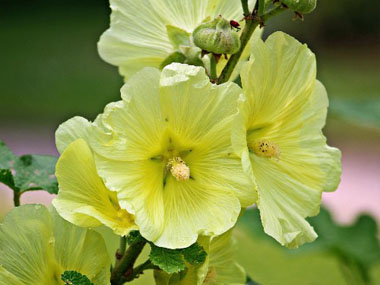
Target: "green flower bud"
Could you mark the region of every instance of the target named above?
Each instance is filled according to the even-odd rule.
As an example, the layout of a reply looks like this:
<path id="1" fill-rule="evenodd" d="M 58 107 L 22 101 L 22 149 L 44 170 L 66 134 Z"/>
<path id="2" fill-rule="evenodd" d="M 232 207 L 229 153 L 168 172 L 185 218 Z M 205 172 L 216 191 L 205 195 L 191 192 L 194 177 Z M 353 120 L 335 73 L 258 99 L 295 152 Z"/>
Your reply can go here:
<path id="1" fill-rule="evenodd" d="M 240 40 L 238 35 L 235 31 L 231 29 L 229 22 L 220 16 L 209 22 L 202 24 L 195 29 L 193 33 L 193 38 L 194 44 L 203 50 L 211 53 L 218 54 L 233 54 L 237 52 L 240 48 Z"/>
<path id="2" fill-rule="evenodd" d="M 281 2 L 287 6 L 287 7 L 296 12 L 303 14 L 308 14 L 310 13 L 316 8 L 317 0 L 281 0 Z"/>

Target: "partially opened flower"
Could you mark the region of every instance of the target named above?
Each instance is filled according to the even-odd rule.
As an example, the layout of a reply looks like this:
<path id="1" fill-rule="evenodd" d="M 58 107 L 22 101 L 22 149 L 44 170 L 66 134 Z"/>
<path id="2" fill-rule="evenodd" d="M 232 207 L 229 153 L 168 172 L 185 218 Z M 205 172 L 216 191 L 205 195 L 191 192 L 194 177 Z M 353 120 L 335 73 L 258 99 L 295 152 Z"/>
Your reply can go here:
<path id="1" fill-rule="evenodd" d="M 211 20 L 220 15 L 229 20 L 233 19 L 240 20 L 243 16 L 240 0 L 147 0 L 141 1 L 127 0 L 123 1 L 111 0 L 110 3 L 112 11 L 110 28 L 101 36 L 98 46 L 100 56 L 106 61 L 119 67 L 119 71 L 126 79 L 143 67 L 160 67 L 164 61 L 177 61 L 197 65 L 201 64 L 199 55 L 201 50 L 193 45 L 191 34 L 202 22 Z M 253 7 L 255 1 L 249 0 L 250 7 Z"/>
<path id="2" fill-rule="evenodd" d="M 61 216 L 72 223 L 84 227 L 96 227 L 103 224 L 110 228 L 117 234 L 122 236 L 126 235 L 132 230 L 136 230 L 137 226 L 135 225 L 133 215 L 129 214 L 126 210 L 121 209 L 115 192 L 108 190 L 99 176 L 96 171 L 94 158 L 92 153 L 86 142 L 82 138 L 70 143 L 59 159 L 56 168 L 56 174 L 59 185 L 59 192 L 57 197 L 53 200 L 53 204 Z"/>
<path id="3" fill-rule="evenodd" d="M 159 246 L 170 248 L 181 248 L 189 246 L 197 240 L 198 235 L 220 235 L 232 227 L 235 223 L 241 209 L 255 202 L 255 192 L 250 185 L 250 181 L 242 171 L 239 158 L 232 154 L 230 139 L 232 122 L 237 110 L 237 100 L 243 91 L 236 85 L 230 82 L 219 86 L 211 84 L 203 68 L 179 64 L 171 64 L 161 72 L 152 68 L 146 68 L 132 77 L 122 89 L 122 101 L 110 104 L 92 125 L 83 119 L 74 118 L 63 124 L 57 134 L 57 143 L 62 149 L 69 140 L 79 136 L 88 141 L 91 148 L 94 152 L 97 169 L 109 190 L 116 191 L 121 208 L 133 214 L 142 236 Z M 73 131 L 81 126 L 84 131 L 79 134 Z M 58 179 L 62 180 L 63 176 L 58 171 Z M 73 175 L 68 173 L 67 179 Z"/>
<path id="4" fill-rule="evenodd" d="M 269 37 L 265 43 L 260 40 L 256 42 L 249 62 L 244 65 L 241 74 L 243 88 L 246 98 L 240 107 L 240 114 L 237 118 L 233 129 L 232 142 L 236 153 L 241 157 L 244 170 L 257 183 L 258 200 L 257 202 L 265 232 L 273 237 L 282 244 L 292 248 L 315 239 L 317 235 L 304 217 L 316 215 L 319 210 L 322 191 L 334 191 L 338 185 L 341 173 L 340 150 L 326 146 L 326 140 L 321 131 L 325 123 L 328 104 L 328 99 L 324 87 L 316 78 L 316 69 L 315 56 L 307 47 L 285 33 L 277 32 Z"/>
<path id="5" fill-rule="evenodd" d="M 10 211 L 0 226 L 0 285 L 45 285 L 64 284 L 60 276 L 66 271 L 76 271 L 87 276 L 94 285 L 100 285 L 109 284 L 110 276 L 109 270 L 110 266 L 110 260 L 103 240 L 99 234 L 93 231 L 77 227 L 65 221 L 54 211 L 50 212 L 44 205 L 24 205 Z"/>

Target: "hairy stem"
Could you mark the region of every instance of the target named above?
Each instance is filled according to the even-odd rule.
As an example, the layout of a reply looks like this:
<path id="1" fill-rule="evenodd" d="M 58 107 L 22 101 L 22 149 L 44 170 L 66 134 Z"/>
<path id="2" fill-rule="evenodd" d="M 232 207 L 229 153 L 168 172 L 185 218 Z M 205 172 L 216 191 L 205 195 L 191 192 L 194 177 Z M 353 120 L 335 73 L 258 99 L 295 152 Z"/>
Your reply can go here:
<path id="1" fill-rule="evenodd" d="M 147 241 L 143 240 L 138 240 L 138 241 L 130 245 L 118 263 L 113 270 L 111 274 L 111 284 L 114 285 L 118 285 L 123 284 L 122 278 L 124 274 L 133 269 L 133 266 L 136 260 L 143 249 Z"/>
<path id="2" fill-rule="evenodd" d="M 253 13 L 249 16 L 245 18 L 246 23 L 242 33 L 240 37 L 241 46 L 238 52 L 232 55 L 224 68 L 217 81 L 217 84 L 221 84 L 227 82 L 230 78 L 238 62 L 255 29 L 260 25 L 262 25 L 270 18 L 285 10 L 282 6 L 276 7 L 266 13 L 262 16 L 258 16 L 258 6 L 259 0 L 254 9 Z M 259 1 L 262 3 L 265 1 Z"/>
<path id="3" fill-rule="evenodd" d="M 241 44 L 241 46 L 238 52 L 232 55 L 227 63 L 218 79 L 217 84 L 221 84 L 227 82 L 230 78 L 243 52 L 252 35 L 254 31 L 260 23 L 253 20 L 246 20 L 246 24 L 244 28 L 240 38 Z"/>

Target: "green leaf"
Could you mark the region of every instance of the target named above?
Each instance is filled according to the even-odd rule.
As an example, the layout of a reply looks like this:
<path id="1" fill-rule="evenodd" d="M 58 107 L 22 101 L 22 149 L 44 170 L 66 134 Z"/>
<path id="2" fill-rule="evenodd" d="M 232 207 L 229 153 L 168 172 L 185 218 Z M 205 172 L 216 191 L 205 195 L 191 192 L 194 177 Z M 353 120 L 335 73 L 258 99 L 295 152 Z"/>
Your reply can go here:
<path id="1" fill-rule="evenodd" d="M 9 169 L 0 169 L 0 182 L 4 183 L 6 185 L 12 189 L 16 188 L 15 187 L 14 179 L 12 173 Z"/>
<path id="2" fill-rule="evenodd" d="M 319 236 L 315 242 L 303 246 L 296 250 L 290 250 L 283 247 L 263 232 L 259 211 L 255 209 L 248 209 L 240 219 L 234 234 L 238 241 L 238 262 L 243 265 L 250 277 L 261 284 L 308 284 L 315 283 L 315 276 L 318 276 L 318 284 L 347 284 L 346 279 L 353 280 L 353 284 L 368 284 L 373 281 L 371 270 L 380 262 L 380 250 L 377 235 L 378 230 L 374 219 L 366 215 L 360 216 L 352 226 L 342 226 L 335 224 L 327 211 L 322 208 L 319 215 L 309 219 L 310 224 L 314 227 Z"/>
<path id="3" fill-rule="evenodd" d="M 170 274 L 179 272 L 185 269 L 185 264 L 181 250 L 175 249 L 169 249 L 158 247 L 152 244 L 151 245 L 150 260 L 151 260 L 153 264 L 157 266 L 161 269 Z"/>
<path id="4" fill-rule="evenodd" d="M 322 209 L 318 216 L 310 219 L 310 223 L 312 224 L 319 236 L 318 242 L 313 245 L 327 248 L 339 255 L 346 261 L 352 261 L 360 266 L 363 274 L 366 275 L 372 265 L 380 261 L 380 244 L 377 236 L 378 230 L 376 222 L 373 218 L 367 215 L 363 215 L 359 216 L 354 224 L 350 226 L 342 226 L 335 224 L 327 210 Z"/>
<path id="5" fill-rule="evenodd" d="M 192 244 L 190 247 L 182 249 L 168 249 L 155 246 L 153 243 L 150 243 L 151 247 L 150 259 L 154 265 L 158 266 L 161 269 L 170 274 L 180 272 L 186 269 L 186 265 L 185 260 L 192 265 L 199 265 L 205 262 L 207 254 L 203 247 L 197 243 Z"/>
<path id="6" fill-rule="evenodd" d="M 45 190 L 52 194 L 58 194 L 58 184 L 54 174 L 57 158 L 53 156 L 41 155 L 25 155 L 18 157 L 14 155 L 4 143 L 5 142 L 0 141 L 0 182 L 8 186 L 17 192 L 22 192 L 36 190 Z"/>
<path id="7" fill-rule="evenodd" d="M 14 164 L 15 176 L 14 178 L 16 186 L 21 191 L 41 190 L 45 190 L 52 194 L 58 194 L 58 184 L 56 179 L 54 175 L 55 173 L 55 167 L 57 160 L 56 156 L 39 155 L 23 155 L 18 158 Z"/>
<path id="8" fill-rule="evenodd" d="M 74 271 L 66 271 L 61 275 L 61 279 L 65 282 L 65 285 L 93 285 L 93 283 L 89 280 L 87 276 L 81 274 L 81 273 Z"/>
<path id="9" fill-rule="evenodd" d="M 203 247 L 198 244 L 199 243 L 195 243 L 189 247 L 182 250 L 182 253 L 186 261 L 193 265 L 196 265 L 201 264 L 206 260 L 207 254 Z"/>
<path id="10" fill-rule="evenodd" d="M 16 157 L 5 144 L 4 142 L 0 140 L 0 169 L 7 169 L 11 168 L 16 158 Z"/>

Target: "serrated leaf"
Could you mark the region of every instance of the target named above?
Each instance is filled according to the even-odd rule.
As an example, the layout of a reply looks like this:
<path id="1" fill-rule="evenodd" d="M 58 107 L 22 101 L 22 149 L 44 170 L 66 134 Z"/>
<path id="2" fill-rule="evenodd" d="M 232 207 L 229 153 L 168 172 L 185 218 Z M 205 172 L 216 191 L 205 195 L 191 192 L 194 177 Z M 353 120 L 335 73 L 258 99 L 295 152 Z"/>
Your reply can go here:
<path id="1" fill-rule="evenodd" d="M 182 250 L 182 253 L 186 261 L 193 265 L 196 265 L 201 264 L 206 260 L 207 254 L 203 247 L 198 244 L 199 243 L 195 243 L 189 247 Z"/>
<path id="2" fill-rule="evenodd" d="M 4 183 L 6 185 L 12 189 L 16 188 L 15 187 L 13 176 L 11 170 L 7 169 L 0 169 L 0 182 Z"/>
<path id="3" fill-rule="evenodd" d="M 61 280 L 65 282 L 65 285 L 93 285 L 93 283 L 89 280 L 87 276 L 75 271 L 65 271 L 61 276 Z"/>
<path id="4" fill-rule="evenodd" d="M 56 156 L 42 155 L 23 155 L 19 157 L 15 156 L 5 144 L 4 142 L 0 141 L 0 182 L 8 186 L 17 192 L 22 192 L 36 190 L 45 190 L 52 194 L 58 194 L 58 184 L 54 174 L 55 174 L 55 167 L 57 160 Z"/>
<path id="5" fill-rule="evenodd" d="M 22 191 L 41 190 L 45 190 L 52 194 L 58 194 L 58 184 L 54 174 L 55 174 L 55 167 L 57 160 L 56 156 L 38 155 L 23 155 L 18 158 L 15 163 L 14 166 L 15 173 L 14 178 L 16 187 Z"/>
<path id="6" fill-rule="evenodd" d="M 179 272 L 185 269 L 185 264 L 181 250 L 180 250 L 161 248 L 151 244 L 150 260 L 151 260 L 153 264 L 157 266 L 161 269 L 170 274 Z"/>

